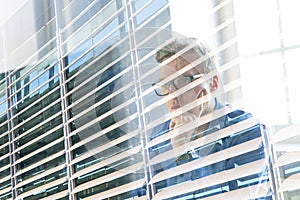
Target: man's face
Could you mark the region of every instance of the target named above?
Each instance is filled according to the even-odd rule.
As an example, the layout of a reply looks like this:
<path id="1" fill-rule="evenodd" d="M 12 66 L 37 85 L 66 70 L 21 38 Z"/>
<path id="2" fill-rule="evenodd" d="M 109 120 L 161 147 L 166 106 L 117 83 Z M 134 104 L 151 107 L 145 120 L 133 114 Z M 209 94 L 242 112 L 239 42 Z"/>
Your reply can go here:
<path id="1" fill-rule="evenodd" d="M 188 89 L 187 91 L 180 95 L 174 95 L 173 93 L 179 89 L 179 88 L 174 85 L 174 80 L 172 83 L 168 84 L 168 88 L 165 88 L 169 91 L 163 91 L 169 93 L 169 95 L 163 97 L 166 97 L 172 95 L 175 97 L 165 103 L 167 108 L 169 112 L 171 112 L 192 102 L 204 96 L 210 92 L 209 84 L 207 84 L 207 81 L 201 84 L 200 84 L 193 88 Z M 189 64 L 187 60 L 181 57 L 179 57 L 170 62 L 165 66 L 161 68 L 160 73 L 160 80 L 162 80 L 171 75 L 175 73 L 175 74 L 178 73 L 178 74 L 177 78 L 188 77 L 192 76 L 193 75 L 198 75 L 201 73 L 197 70 L 198 69 L 194 67 L 181 75 L 177 72 Z M 209 103 L 205 103 L 201 106 L 196 107 L 190 111 L 188 111 L 194 114 L 194 115 L 199 116 L 201 112 L 203 115 L 211 110 L 209 105 L 211 105 Z"/>

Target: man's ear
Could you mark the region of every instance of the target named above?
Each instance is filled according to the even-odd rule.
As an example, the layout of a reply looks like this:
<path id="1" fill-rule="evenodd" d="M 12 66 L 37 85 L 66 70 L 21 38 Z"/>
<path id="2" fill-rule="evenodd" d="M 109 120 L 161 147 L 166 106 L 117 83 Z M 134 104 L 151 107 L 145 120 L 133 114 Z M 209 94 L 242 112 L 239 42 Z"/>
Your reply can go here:
<path id="1" fill-rule="evenodd" d="M 218 87 L 219 83 L 219 79 L 217 75 L 216 75 L 214 76 L 213 76 L 210 86 L 212 88 L 210 88 L 212 92 L 216 90 Z"/>

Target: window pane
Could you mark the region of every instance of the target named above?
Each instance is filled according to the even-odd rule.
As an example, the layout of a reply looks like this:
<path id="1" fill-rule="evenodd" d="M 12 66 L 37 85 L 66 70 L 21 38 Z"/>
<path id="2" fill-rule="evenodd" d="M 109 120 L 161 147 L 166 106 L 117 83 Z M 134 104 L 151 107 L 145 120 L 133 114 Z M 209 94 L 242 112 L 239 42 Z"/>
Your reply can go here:
<path id="1" fill-rule="evenodd" d="M 61 155 L 63 156 L 60 156 L 43 164 L 39 165 L 39 166 L 32 169 L 23 173 L 17 177 L 18 182 L 20 182 L 24 181 L 41 173 L 51 169 L 57 166 L 64 164 L 66 162 L 65 157 L 65 155 Z"/>
<path id="2" fill-rule="evenodd" d="M 280 36 L 278 24 L 278 17 L 277 6 L 276 1 L 270 0 L 261 1 L 259 0 L 254 0 L 252 1 L 243 2 L 241 1 L 234 1 L 234 8 L 237 31 L 239 50 L 242 55 L 246 55 L 281 47 L 280 46 Z M 255 13 L 252 12 L 255 11 Z"/>
<path id="3" fill-rule="evenodd" d="M 300 63 L 299 60 L 299 56 L 298 56 L 300 52 L 299 47 L 298 49 L 286 51 L 285 56 L 286 61 L 287 79 L 287 86 L 286 90 L 288 91 L 289 98 L 291 106 L 290 109 L 291 114 L 292 122 L 296 124 L 300 124 L 300 106 L 298 102 L 300 102 L 300 97 L 298 94 L 298 90 L 299 90 L 298 86 L 300 85 L 300 79 L 297 77 L 298 73 L 297 69 Z"/>
<path id="4" fill-rule="evenodd" d="M 287 46 L 292 46 L 298 44 L 300 44 L 300 40 L 298 36 L 300 33 L 300 28 L 294 24 L 298 23 L 297 22 L 297 20 L 300 16 L 300 15 L 297 8 L 300 6 L 300 2 L 299 1 L 289 0 L 281 0 L 279 1 L 282 26 L 284 44 Z"/>
<path id="5" fill-rule="evenodd" d="M 243 100 L 246 106 L 246 109 L 257 115 L 257 117 L 266 123 L 270 125 L 281 124 L 286 124 L 288 120 L 287 104 L 285 96 L 284 74 L 283 72 L 282 59 L 278 52 L 273 54 L 265 55 L 248 58 L 243 58 L 241 61 L 242 84 L 243 94 Z M 274 108 L 276 108 L 276 115 L 268 115 L 273 112 L 274 112 Z M 272 72 L 271 77 L 266 75 Z"/>

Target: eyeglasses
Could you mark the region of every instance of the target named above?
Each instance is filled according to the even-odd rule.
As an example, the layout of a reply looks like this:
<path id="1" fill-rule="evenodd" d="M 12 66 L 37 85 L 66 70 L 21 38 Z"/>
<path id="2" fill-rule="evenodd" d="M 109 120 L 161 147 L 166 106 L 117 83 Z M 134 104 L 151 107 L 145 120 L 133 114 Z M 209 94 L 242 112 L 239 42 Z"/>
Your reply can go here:
<path id="1" fill-rule="evenodd" d="M 169 94 L 170 93 L 170 89 L 171 83 L 177 90 L 187 85 L 196 79 L 200 78 L 204 76 L 204 74 L 197 74 L 199 75 L 184 76 L 178 77 L 173 80 L 170 81 L 164 84 L 157 83 L 153 83 L 152 86 L 155 87 L 155 93 L 159 96 L 165 96 Z"/>

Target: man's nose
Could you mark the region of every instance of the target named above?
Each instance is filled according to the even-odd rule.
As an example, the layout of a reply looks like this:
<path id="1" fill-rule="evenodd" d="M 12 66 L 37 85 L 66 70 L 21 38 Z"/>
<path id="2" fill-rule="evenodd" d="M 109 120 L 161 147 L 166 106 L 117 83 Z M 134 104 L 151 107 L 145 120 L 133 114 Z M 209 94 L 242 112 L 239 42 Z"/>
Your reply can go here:
<path id="1" fill-rule="evenodd" d="M 169 88 L 169 93 L 172 93 L 176 91 L 177 89 L 177 87 L 173 84 L 175 83 L 170 83 Z"/>

